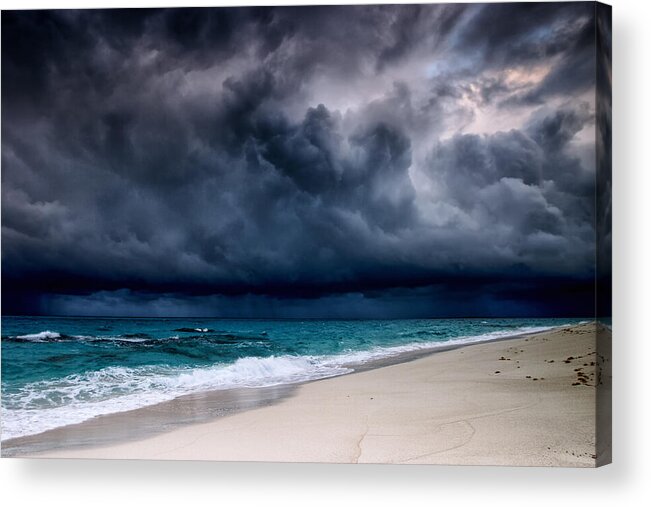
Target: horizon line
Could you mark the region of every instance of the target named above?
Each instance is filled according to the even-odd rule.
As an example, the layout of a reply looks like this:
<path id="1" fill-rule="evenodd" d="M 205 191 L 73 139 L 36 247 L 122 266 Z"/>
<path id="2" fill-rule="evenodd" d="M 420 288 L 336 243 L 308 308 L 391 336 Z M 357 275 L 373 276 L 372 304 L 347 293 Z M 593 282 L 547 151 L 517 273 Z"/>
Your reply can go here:
<path id="1" fill-rule="evenodd" d="M 508 315 L 506 316 L 484 316 L 480 315 L 466 316 L 434 317 L 231 317 L 209 316 L 171 316 L 167 317 L 159 316 L 143 316 L 113 315 L 109 316 L 105 315 L 58 315 L 36 314 L 30 315 L 26 314 L 10 315 L 1 314 L 1 318 L 9 317 L 14 318 L 32 318 L 36 317 L 41 318 L 79 318 L 98 319 L 102 318 L 109 319 L 184 319 L 188 320 L 195 319 L 229 320 L 439 320 L 462 319 L 557 319 L 561 318 L 582 319 L 596 319 L 604 316 L 567 315 L 555 316 L 537 316 L 533 315 L 521 316 Z"/>

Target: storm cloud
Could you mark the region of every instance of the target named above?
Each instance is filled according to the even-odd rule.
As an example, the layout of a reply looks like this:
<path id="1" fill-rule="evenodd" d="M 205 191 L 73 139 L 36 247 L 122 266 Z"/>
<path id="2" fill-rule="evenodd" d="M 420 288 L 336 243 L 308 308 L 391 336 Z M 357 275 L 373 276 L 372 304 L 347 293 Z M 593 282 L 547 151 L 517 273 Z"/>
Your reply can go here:
<path id="1" fill-rule="evenodd" d="M 594 306 L 595 246 L 595 121 L 596 111 L 595 6 L 591 3 L 448 5 L 26 11 L 2 12 L 2 304 L 4 313 L 118 314 L 317 317 L 510 315 L 588 315 Z"/>

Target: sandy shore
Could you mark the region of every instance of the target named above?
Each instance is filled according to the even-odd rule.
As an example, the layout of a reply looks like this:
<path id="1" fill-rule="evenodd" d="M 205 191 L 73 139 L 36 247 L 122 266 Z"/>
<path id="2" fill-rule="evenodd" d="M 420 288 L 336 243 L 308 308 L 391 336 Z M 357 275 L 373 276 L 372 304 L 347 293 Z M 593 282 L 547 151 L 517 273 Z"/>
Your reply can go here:
<path id="1" fill-rule="evenodd" d="M 609 376 L 598 364 L 594 323 L 510 340 L 478 344 L 434 354 L 408 362 L 300 385 L 293 393 L 274 404 L 218 418 L 210 422 L 190 425 L 140 440 L 99 447 L 41 453 L 39 457 L 320 462 L 471 464 L 564 466 L 592 467 L 597 463 L 610 462 L 610 447 L 605 440 L 597 451 L 595 403 L 599 378 L 604 383 L 598 388 L 607 389 Z"/>

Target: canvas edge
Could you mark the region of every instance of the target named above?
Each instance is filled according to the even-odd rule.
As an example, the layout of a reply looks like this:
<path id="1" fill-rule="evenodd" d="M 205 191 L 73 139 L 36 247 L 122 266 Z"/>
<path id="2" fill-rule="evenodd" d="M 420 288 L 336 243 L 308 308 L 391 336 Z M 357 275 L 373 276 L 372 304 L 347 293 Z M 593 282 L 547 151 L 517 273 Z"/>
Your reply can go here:
<path id="1" fill-rule="evenodd" d="M 596 186 L 595 204 L 596 208 L 596 262 L 595 285 L 595 310 L 597 322 L 612 316 L 612 6 L 599 2 L 595 2 L 596 74 L 595 114 Z M 598 324 L 596 334 L 597 372 L 596 399 L 596 421 L 595 464 L 597 468 L 612 462 L 612 330 Z"/>

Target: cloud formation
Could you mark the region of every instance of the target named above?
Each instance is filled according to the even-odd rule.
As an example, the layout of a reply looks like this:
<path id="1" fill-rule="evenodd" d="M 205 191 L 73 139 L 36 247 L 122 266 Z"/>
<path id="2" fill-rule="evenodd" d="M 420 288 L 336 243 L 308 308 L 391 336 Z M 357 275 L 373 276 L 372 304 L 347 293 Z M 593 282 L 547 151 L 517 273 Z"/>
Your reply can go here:
<path id="1" fill-rule="evenodd" d="M 97 311 L 110 313 L 105 301 L 120 299 L 112 308 L 141 307 L 146 314 L 163 300 L 225 314 L 230 303 L 239 315 L 306 315 L 331 314 L 404 316 L 453 314 L 546 313 L 581 313 L 591 305 L 595 249 L 595 110 L 594 5 L 587 3 L 376 6 L 2 12 L 2 242 L 3 312 L 79 312 L 80 301 L 104 301 Z M 543 296 L 550 287 L 579 295 L 567 310 Z M 490 302 L 479 303 L 480 293 L 490 294 Z"/>

